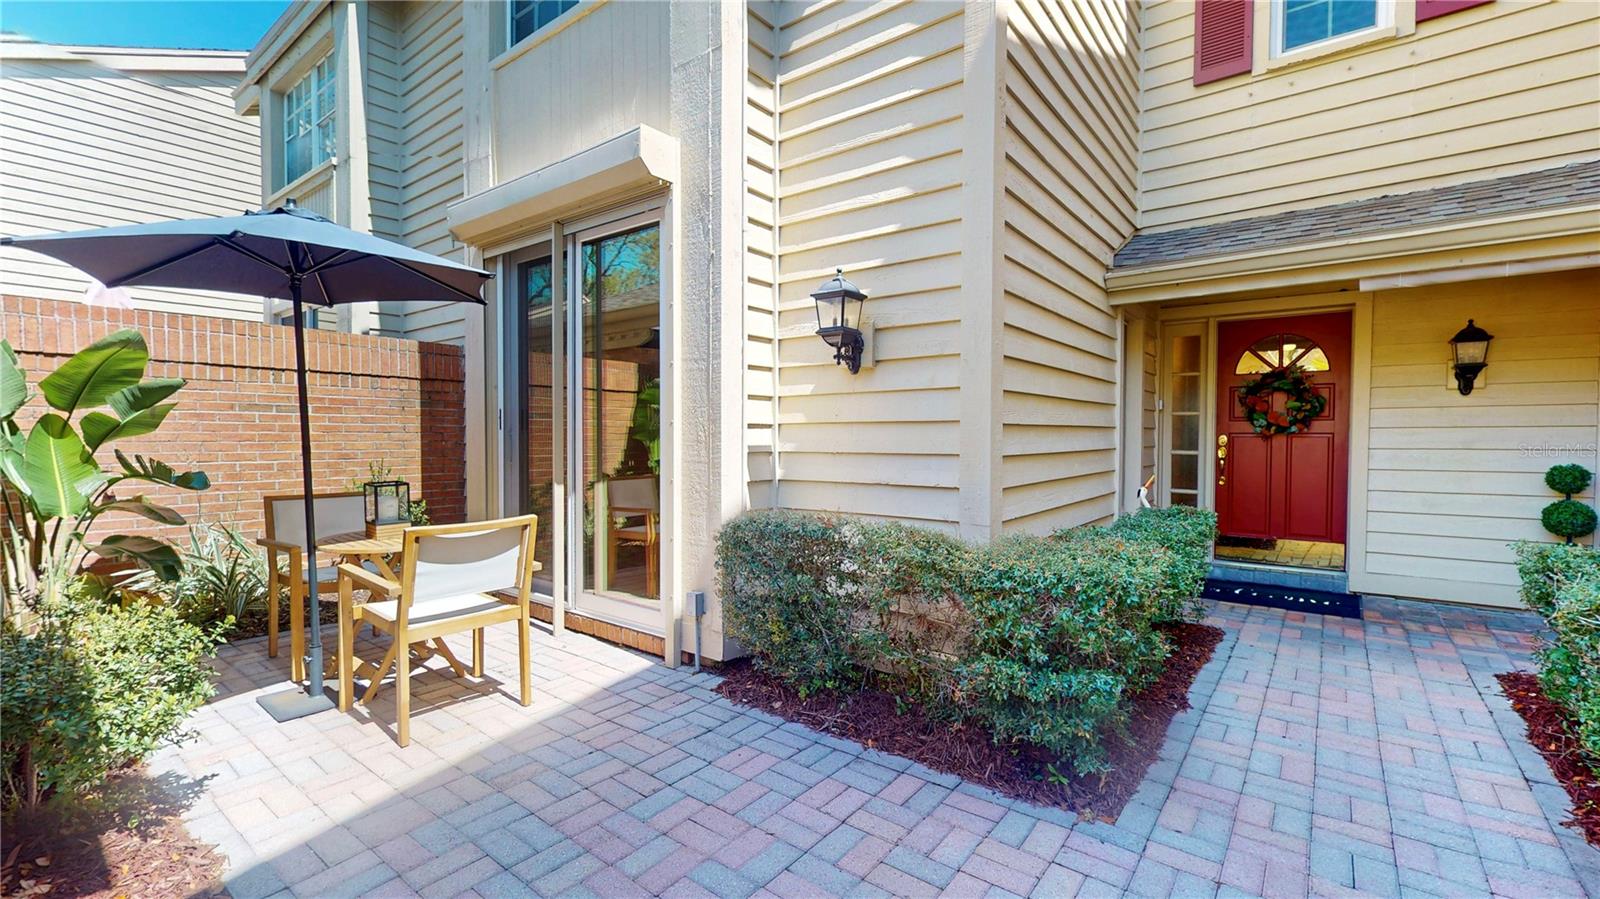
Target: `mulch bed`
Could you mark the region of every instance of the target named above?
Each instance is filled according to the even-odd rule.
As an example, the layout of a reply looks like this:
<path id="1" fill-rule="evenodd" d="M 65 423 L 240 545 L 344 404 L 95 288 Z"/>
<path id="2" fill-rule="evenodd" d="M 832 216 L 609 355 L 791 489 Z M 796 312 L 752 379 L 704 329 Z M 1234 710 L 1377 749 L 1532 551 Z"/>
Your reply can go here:
<path id="1" fill-rule="evenodd" d="M 1528 672 L 1514 672 L 1496 675 L 1508 699 L 1527 725 L 1527 739 L 1544 757 L 1556 779 L 1562 784 L 1571 799 L 1574 812 L 1572 819 L 1564 823 L 1581 831 L 1590 845 L 1600 848 L 1600 774 L 1589 764 L 1573 734 L 1573 729 L 1567 712 L 1545 695 L 1536 675 Z"/>
<path id="2" fill-rule="evenodd" d="M 181 821 L 181 807 L 141 771 L 131 770 L 112 774 L 102 795 L 85 802 L 68 818 L 48 814 L 28 823 L 6 821 L 0 846 L 0 895 L 7 897 L 89 897 L 93 899 L 163 899 L 181 897 L 226 897 L 220 881 L 223 859 L 212 846 L 193 839 Z"/>
<path id="3" fill-rule="evenodd" d="M 1157 757 L 1171 718 L 1189 707 L 1187 696 L 1190 686 L 1225 634 L 1218 628 L 1194 623 L 1161 626 L 1175 648 L 1158 682 L 1135 697 L 1127 736 L 1108 740 L 1110 772 L 1105 775 L 1054 777 L 1051 765 L 1064 776 L 1069 769 L 1047 750 L 1031 744 L 996 745 L 986 729 L 930 715 L 922 708 L 872 686 L 857 693 L 816 695 L 803 699 L 789 687 L 743 660 L 726 666 L 718 692 L 729 699 L 884 752 L 909 758 L 934 770 L 956 775 L 1011 797 L 1076 812 L 1086 819 L 1115 820 Z"/>

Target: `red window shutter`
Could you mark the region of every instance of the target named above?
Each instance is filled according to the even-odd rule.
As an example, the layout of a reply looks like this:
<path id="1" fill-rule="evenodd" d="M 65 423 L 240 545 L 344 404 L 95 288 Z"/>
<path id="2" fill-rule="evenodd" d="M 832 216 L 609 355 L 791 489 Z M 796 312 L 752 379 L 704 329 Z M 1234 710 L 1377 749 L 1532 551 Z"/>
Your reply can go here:
<path id="1" fill-rule="evenodd" d="M 1253 44 L 1252 39 L 1254 12 L 1251 0 L 1197 0 L 1193 82 L 1197 85 L 1248 72 L 1252 69 Z"/>
<path id="2" fill-rule="evenodd" d="M 1472 7 L 1485 4 L 1493 0 L 1416 0 L 1416 21 L 1420 22 Z"/>

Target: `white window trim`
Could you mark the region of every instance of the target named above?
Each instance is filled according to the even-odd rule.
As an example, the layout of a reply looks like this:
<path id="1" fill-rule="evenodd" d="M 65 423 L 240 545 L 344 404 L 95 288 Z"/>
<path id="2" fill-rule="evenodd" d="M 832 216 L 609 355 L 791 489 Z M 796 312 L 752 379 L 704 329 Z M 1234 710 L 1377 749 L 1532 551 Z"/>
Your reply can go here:
<path id="1" fill-rule="evenodd" d="M 536 29 L 520 40 L 514 38 L 514 16 L 515 0 L 505 0 L 505 31 L 507 52 L 537 39 L 541 42 L 547 31 L 551 36 L 567 26 L 570 19 L 577 18 L 573 14 L 588 4 L 580 0 L 575 6 L 564 11 L 544 26 Z"/>
<path id="2" fill-rule="evenodd" d="M 332 84 L 332 106 L 325 111 L 315 106 L 312 127 L 308 134 L 313 139 L 321 132 L 324 121 L 330 121 L 334 129 L 334 140 L 337 141 L 338 79 L 331 50 L 306 69 L 304 73 L 279 94 L 279 129 L 277 151 L 282 160 L 278 170 L 285 188 L 302 181 L 325 167 L 328 162 L 337 158 L 337 145 L 327 149 L 327 155 L 313 161 L 306 171 L 291 177 L 289 143 L 290 95 L 304 84 L 317 78 L 324 65 L 328 65 L 327 78 Z M 322 93 L 321 84 L 313 84 L 310 93 L 310 102 L 317 104 Z"/>
<path id="3" fill-rule="evenodd" d="M 1339 35 L 1286 51 L 1282 49 L 1283 0 L 1272 0 L 1268 3 L 1256 4 L 1255 38 L 1253 75 L 1338 53 L 1357 47 L 1410 34 L 1415 31 L 1415 0 L 1377 0 L 1376 24 L 1364 29 Z"/>

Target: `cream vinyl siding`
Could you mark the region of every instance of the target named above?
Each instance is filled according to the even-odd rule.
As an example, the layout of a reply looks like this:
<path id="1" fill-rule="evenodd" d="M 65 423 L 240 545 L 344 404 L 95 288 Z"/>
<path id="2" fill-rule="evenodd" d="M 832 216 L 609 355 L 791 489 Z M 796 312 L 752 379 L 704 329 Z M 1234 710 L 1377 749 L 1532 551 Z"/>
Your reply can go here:
<path id="1" fill-rule="evenodd" d="M 1545 487 L 1542 474 L 1555 463 L 1575 462 L 1596 470 L 1600 413 L 1600 272 L 1592 270 L 1378 292 L 1373 301 L 1369 458 L 1350 462 L 1368 468 L 1367 573 L 1380 577 L 1368 583 L 1378 592 L 1515 606 L 1518 585 L 1511 540 L 1552 541 L 1538 519 L 1544 506 L 1559 498 Z M 1494 336 L 1482 382 L 1465 398 L 1449 386 L 1449 339 L 1470 315 Z"/>
<path id="2" fill-rule="evenodd" d="M 68 47 L 34 44 L 8 36 L 0 39 L 0 234 L 23 235 L 175 219 L 237 214 L 260 205 L 260 139 L 257 119 L 235 114 L 231 93 L 242 75 L 244 53 Z M 81 300 L 90 281 L 74 268 L 31 252 L 0 248 L 0 293 L 52 299 Z M 260 321 L 260 298 L 205 292 L 134 287 L 127 290 L 139 308 Z"/>
<path id="3" fill-rule="evenodd" d="M 491 76 L 496 112 L 492 137 L 497 183 L 503 183 L 573 155 L 644 124 L 668 134 L 676 134 L 671 112 L 673 2 L 585 1 L 552 24 L 532 35 L 500 59 Z"/>
<path id="4" fill-rule="evenodd" d="M 453 2 L 406 3 L 398 18 L 400 63 L 399 72 L 399 240 L 412 247 L 456 261 L 464 261 L 464 247 L 448 232 L 447 204 L 464 196 L 463 61 L 463 22 L 461 5 Z M 404 337 L 460 345 L 465 341 L 463 304 L 404 304 Z"/>
<path id="5" fill-rule="evenodd" d="M 782 470 L 781 503 L 786 508 L 851 512 L 954 529 L 959 521 L 961 284 L 963 9 L 959 3 L 929 1 L 908 4 L 851 2 L 781 3 L 778 7 L 778 210 L 780 269 L 778 446 Z M 851 376 L 816 335 L 816 315 L 809 293 L 839 266 L 870 295 L 864 314 L 875 324 L 875 365 Z"/>
<path id="6" fill-rule="evenodd" d="M 398 239 L 403 232 L 402 185 L 405 179 L 402 151 L 404 136 L 404 35 L 401 29 L 404 7 L 393 4 L 367 4 L 367 54 L 364 77 L 368 146 L 367 151 L 372 233 L 391 239 Z"/>
<path id="7" fill-rule="evenodd" d="M 1414 34 L 1379 41 L 1288 67 L 1193 86 L 1193 2 L 1165 0 L 1144 4 L 1145 56 L 1140 154 L 1141 227 L 1157 229 L 1322 205 L 1552 167 L 1600 154 L 1597 108 L 1600 104 L 1600 55 L 1594 47 L 1600 27 L 1600 3 L 1498 1 L 1419 23 Z"/>
<path id="8" fill-rule="evenodd" d="M 1057 4 L 1043 0 L 1017 0 L 1008 10 L 1004 43 L 1003 229 L 997 237 L 1002 247 L 1003 316 L 1001 513 L 1004 529 L 1043 532 L 1105 519 L 1116 511 L 1117 321 L 1109 306 L 1102 278 L 1113 254 L 1134 230 L 1139 25 L 1132 3 Z"/>
<path id="9" fill-rule="evenodd" d="M 777 112 L 776 3 L 752 1 L 747 9 L 747 79 L 744 92 L 744 168 L 745 388 L 744 411 L 749 503 L 752 508 L 767 508 L 776 505 L 778 461 L 776 450 L 777 366 Z"/>

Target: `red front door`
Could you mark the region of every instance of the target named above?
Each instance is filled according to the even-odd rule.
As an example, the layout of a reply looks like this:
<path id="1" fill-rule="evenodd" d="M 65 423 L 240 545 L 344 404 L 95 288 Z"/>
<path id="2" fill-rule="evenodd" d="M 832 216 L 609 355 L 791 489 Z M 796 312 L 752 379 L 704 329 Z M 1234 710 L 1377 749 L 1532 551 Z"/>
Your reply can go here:
<path id="1" fill-rule="evenodd" d="M 1223 322 L 1218 326 L 1218 419 L 1216 433 L 1216 497 L 1220 533 L 1234 537 L 1343 543 L 1346 531 L 1351 318 L 1348 312 Z M 1316 388 L 1327 400 L 1326 409 L 1301 433 L 1257 436 L 1239 400 L 1239 388 L 1273 367 L 1297 364 L 1312 374 Z M 1274 408 L 1283 412 L 1285 396 L 1273 394 Z"/>

